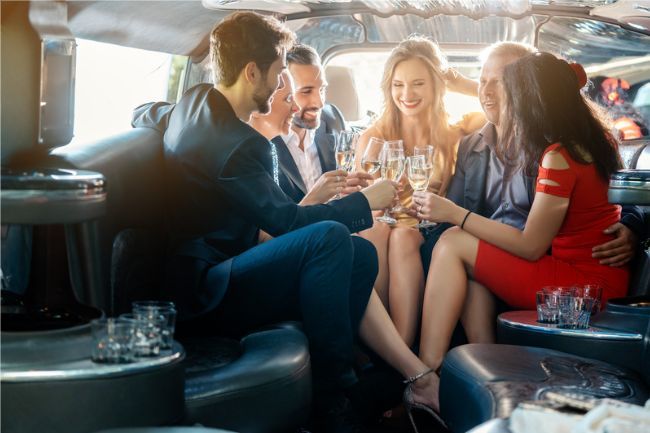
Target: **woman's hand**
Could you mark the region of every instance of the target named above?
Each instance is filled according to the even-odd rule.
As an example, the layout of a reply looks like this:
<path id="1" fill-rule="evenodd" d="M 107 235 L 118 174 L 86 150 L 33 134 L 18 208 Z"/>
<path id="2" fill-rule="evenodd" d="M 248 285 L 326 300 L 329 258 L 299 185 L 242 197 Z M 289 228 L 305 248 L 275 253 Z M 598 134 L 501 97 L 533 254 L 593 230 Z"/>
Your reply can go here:
<path id="1" fill-rule="evenodd" d="M 429 192 L 423 191 L 414 191 L 411 207 L 407 211 L 408 214 L 419 219 L 423 219 L 435 222 L 447 222 L 458 225 L 464 216 L 465 210 L 458 206 L 452 201 Z"/>
<path id="2" fill-rule="evenodd" d="M 374 179 L 372 176 L 364 172 L 359 171 L 355 171 L 348 174 L 346 180 L 346 185 L 342 191 L 340 195 L 348 195 L 361 190 L 371 184 Z"/>
<path id="3" fill-rule="evenodd" d="M 326 203 L 328 201 L 334 196 L 342 191 L 346 185 L 346 179 L 347 173 L 343 170 L 333 170 L 322 174 L 318 179 L 314 185 L 301 201 L 298 205 L 310 205 Z"/>

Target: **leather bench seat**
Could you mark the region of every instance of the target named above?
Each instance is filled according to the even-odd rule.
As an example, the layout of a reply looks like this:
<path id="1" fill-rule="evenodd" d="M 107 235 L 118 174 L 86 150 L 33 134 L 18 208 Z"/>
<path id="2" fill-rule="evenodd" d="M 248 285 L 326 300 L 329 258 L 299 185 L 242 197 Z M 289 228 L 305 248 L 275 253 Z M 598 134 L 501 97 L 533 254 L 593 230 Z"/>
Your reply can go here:
<path id="1" fill-rule="evenodd" d="M 215 337 L 200 337 L 182 340 L 188 354 L 185 362 L 185 411 L 187 424 L 198 423 L 243 432 L 283 432 L 306 421 L 311 402 L 311 375 L 307 340 L 303 333 L 291 326 L 282 326 L 249 334 L 240 341 Z"/>
<path id="2" fill-rule="evenodd" d="M 546 392 L 551 391 L 577 392 L 596 398 L 612 398 L 636 404 L 643 404 L 649 397 L 648 388 L 636 373 L 599 361 L 543 348 L 494 344 L 470 344 L 457 347 L 448 353 L 442 366 L 440 391 L 441 415 L 453 433 L 465 432 L 491 418 L 507 418 L 520 401 L 543 399 Z"/>
<path id="3" fill-rule="evenodd" d="M 218 429 L 199 427 L 133 427 L 131 428 L 123 428 L 104 430 L 99 431 L 94 433 L 236 433 L 234 432 Z"/>

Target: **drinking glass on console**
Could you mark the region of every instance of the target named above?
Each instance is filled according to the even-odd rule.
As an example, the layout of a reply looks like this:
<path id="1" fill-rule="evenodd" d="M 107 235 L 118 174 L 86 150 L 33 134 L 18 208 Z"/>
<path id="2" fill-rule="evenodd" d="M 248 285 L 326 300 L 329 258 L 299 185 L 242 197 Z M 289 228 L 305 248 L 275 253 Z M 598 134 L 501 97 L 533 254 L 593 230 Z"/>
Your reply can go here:
<path id="1" fill-rule="evenodd" d="M 135 322 L 124 318 L 103 318 L 91 320 L 92 344 L 91 358 L 93 362 L 100 363 L 127 363 L 133 361 L 134 357 L 135 329 Z"/>
<path id="2" fill-rule="evenodd" d="M 598 285 L 592 284 L 588 284 L 581 287 L 578 287 L 577 290 L 580 296 L 584 298 L 589 298 L 594 299 L 594 303 L 593 308 L 591 314 L 593 315 L 597 314 L 600 310 L 601 306 L 602 294 L 602 287 Z"/>
<path id="3" fill-rule="evenodd" d="M 424 157 L 425 163 L 425 167 L 427 175 L 427 185 L 424 189 L 426 191 L 432 179 L 434 172 L 434 148 L 431 144 L 426 146 L 414 146 L 414 156 L 419 156 L 420 155 Z M 432 227 L 437 225 L 437 223 L 429 221 L 425 219 L 420 221 L 417 225 L 418 228 L 425 228 Z"/>
<path id="4" fill-rule="evenodd" d="M 384 149 L 382 153 L 381 166 L 381 175 L 382 179 L 398 182 L 402 175 L 404 170 L 405 162 L 402 140 L 395 140 L 393 141 L 386 141 L 384 144 Z M 384 215 L 377 218 L 377 221 L 383 222 L 389 224 L 389 225 L 396 224 L 396 219 L 390 216 L 390 213 L 400 209 L 397 207 L 385 209 Z"/>
<path id="5" fill-rule="evenodd" d="M 170 301 L 152 301 L 135 301 L 132 303 L 133 313 L 143 315 L 148 318 L 157 317 L 164 319 L 164 325 L 161 330 L 161 334 L 160 349 L 165 350 L 172 349 L 176 318 L 177 312 L 174 303 Z"/>
<path id="6" fill-rule="evenodd" d="M 538 321 L 540 323 L 554 324 L 558 323 L 559 307 L 558 300 L 559 302 L 559 294 L 551 291 L 542 291 L 544 290 L 536 292 L 536 301 Z"/>

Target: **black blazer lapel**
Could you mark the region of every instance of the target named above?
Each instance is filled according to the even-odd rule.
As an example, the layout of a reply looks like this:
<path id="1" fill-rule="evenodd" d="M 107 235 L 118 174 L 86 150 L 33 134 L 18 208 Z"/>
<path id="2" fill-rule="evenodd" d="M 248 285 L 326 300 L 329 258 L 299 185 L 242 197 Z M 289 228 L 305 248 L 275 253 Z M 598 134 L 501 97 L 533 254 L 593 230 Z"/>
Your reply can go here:
<path id="1" fill-rule="evenodd" d="M 320 128 L 316 131 L 315 138 L 315 144 L 316 144 L 322 171 L 324 172 L 331 171 L 336 169 L 335 150 L 335 139 L 334 134 L 326 132 Z"/>
<path id="2" fill-rule="evenodd" d="M 291 153 L 283 139 L 279 136 L 272 140 L 276 147 L 278 154 L 278 159 L 279 167 L 288 180 L 292 182 L 303 194 L 303 195 L 307 193 L 306 187 Z M 289 192 L 285 191 L 290 195 Z"/>

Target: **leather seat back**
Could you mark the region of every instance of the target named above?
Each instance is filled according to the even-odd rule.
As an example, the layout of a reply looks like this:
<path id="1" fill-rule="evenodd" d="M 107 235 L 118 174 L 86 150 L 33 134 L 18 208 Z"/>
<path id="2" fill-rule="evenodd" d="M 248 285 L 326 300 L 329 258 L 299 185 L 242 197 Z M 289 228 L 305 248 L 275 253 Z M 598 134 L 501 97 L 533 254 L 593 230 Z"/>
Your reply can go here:
<path id="1" fill-rule="evenodd" d="M 54 150 L 53 154 L 59 156 L 76 168 L 100 172 L 105 176 L 108 190 L 106 212 L 105 216 L 99 219 L 99 234 L 101 269 L 104 293 L 110 294 L 100 298 L 109 300 L 107 305 L 96 305 L 110 315 L 116 311 L 114 303 L 115 295 L 112 291 L 109 271 L 112 265 L 113 243 L 119 232 L 128 228 L 143 228 L 156 231 L 162 226 L 163 205 L 164 201 L 162 134 L 152 129 L 139 128 L 95 142 L 64 146 Z"/>
<path id="2" fill-rule="evenodd" d="M 328 102 L 336 105 L 341 111 L 347 121 L 355 121 L 360 120 L 363 116 L 356 88 L 354 77 L 349 67 L 328 65 L 325 69 L 326 78 L 329 84 L 327 96 Z"/>

